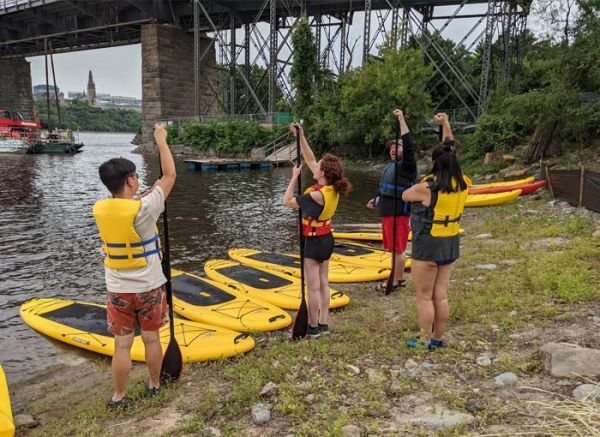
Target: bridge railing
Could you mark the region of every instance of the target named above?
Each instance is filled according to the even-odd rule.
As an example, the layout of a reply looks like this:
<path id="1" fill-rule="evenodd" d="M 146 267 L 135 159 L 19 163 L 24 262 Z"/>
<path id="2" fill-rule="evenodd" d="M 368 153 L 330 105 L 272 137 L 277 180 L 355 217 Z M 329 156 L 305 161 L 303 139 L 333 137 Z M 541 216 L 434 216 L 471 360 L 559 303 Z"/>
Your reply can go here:
<path id="1" fill-rule="evenodd" d="M 30 0 L 0 0 L 0 11 L 4 12 L 5 11 L 10 8 L 13 8 L 22 5 L 31 4 Z"/>
<path id="2" fill-rule="evenodd" d="M 292 122 L 292 117 L 291 113 L 283 112 L 277 112 L 273 113 L 238 114 L 231 115 L 223 114 L 222 115 L 206 116 L 198 117 L 194 116 L 176 117 L 158 120 L 158 121 L 167 125 L 174 125 L 179 128 L 185 123 L 190 122 L 197 121 L 201 123 L 234 121 L 248 121 L 269 124 L 286 124 Z"/>

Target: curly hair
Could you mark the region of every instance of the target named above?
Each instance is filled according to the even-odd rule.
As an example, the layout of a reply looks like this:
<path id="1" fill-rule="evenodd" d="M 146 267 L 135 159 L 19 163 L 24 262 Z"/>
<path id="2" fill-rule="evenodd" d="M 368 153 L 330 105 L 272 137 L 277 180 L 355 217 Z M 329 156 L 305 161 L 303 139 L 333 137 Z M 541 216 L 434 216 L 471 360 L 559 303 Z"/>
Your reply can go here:
<path id="1" fill-rule="evenodd" d="M 321 168 L 328 183 L 328 185 L 333 185 L 336 192 L 340 194 L 345 195 L 352 190 L 352 186 L 349 180 L 345 177 L 342 163 L 339 157 L 328 153 L 323 156 L 321 163 Z"/>

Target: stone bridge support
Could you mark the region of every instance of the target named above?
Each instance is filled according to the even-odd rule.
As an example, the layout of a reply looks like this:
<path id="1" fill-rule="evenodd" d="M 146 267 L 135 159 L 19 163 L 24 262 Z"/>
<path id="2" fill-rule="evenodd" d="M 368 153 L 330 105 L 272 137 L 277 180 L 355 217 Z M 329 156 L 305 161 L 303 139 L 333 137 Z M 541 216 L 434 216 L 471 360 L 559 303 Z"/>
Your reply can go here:
<path id="1" fill-rule="evenodd" d="M 142 26 L 141 36 L 142 54 L 142 142 L 144 148 L 151 150 L 153 145 L 152 127 L 157 120 L 176 120 L 193 116 L 195 112 L 194 59 L 194 36 L 172 25 L 155 23 Z M 200 56 L 204 55 L 201 68 L 200 81 L 202 115 L 217 113 L 216 102 L 211 103 L 212 90 L 217 86 L 215 78 L 216 56 L 212 38 L 200 37 Z"/>
<path id="2" fill-rule="evenodd" d="M 23 58 L 0 59 L 0 108 L 13 110 L 22 113 L 25 119 L 35 119 L 35 114 L 32 87 L 30 63 Z"/>

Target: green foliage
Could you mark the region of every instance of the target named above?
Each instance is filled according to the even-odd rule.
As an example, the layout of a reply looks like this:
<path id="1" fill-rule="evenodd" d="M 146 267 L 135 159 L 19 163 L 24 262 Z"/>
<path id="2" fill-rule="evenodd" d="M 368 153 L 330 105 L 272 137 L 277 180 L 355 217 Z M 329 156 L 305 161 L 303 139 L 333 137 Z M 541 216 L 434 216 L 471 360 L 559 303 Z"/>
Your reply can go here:
<path id="1" fill-rule="evenodd" d="M 319 67 L 317 59 L 318 55 L 317 50 L 308 20 L 305 16 L 298 21 L 292 35 L 293 55 L 293 62 L 290 77 L 295 89 L 295 94 L 294 111 L 298 118 L 304 118 L 308 113 L 308 109 L 312 103 L 313 90 L 315 89 L 315 83 L 319 71 Z"/>
<path id="2" fill-rule="evenodd" d="M 179 143 L 203 151 L 211 149 L 218 153 L 231 153 L 246 154 L 256 147 L 263 147 L 287 131 L 287 126 L 277 126 L 270 130 L 264 128 L 256 122 L 237 121 L 202 123 L 194 121 L 183 124 L 181 128 L 169 127 L 169 142 L 174 144 Z"/>
<path id="3" fill-rule="evenodd" d="M 75 101 L 67 106 L 61 107 L 61 125 L 57 127 L 58 119 L 56 106 L 52 101 L 50 107 L 51 127 L 68 128 L 74 130 L 89 131 L 112 132 L 138 132 L 141 128 L 141 113 L 134 110 L 104 109 L 89 106 L 86 102 Z M 43 124 L 47 126 L 47 105 L 45 100 L 35 102 L 39 116 Z"/>

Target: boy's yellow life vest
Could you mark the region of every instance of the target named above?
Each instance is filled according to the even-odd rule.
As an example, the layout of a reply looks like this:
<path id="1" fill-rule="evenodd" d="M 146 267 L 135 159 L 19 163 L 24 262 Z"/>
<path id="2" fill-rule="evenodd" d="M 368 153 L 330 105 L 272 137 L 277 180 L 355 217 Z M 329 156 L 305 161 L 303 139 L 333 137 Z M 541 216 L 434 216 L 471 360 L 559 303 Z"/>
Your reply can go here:
<path id="1" fill-rule="evenodd" d="M 324 206 L 322 211 L 318 218 L 305 217 L 302 219 L 303 235 L 306 236 L 320 236 L 325 235 L 331 232 L 331 219 L 334 215 L 339 201 L 339 193 L 336 192 L 333 186 L 329 185 L 323 186 L 316 184 L 307 189 L 303 194 L 308 194 L 314 191 L 319 191 L 322 193 L 324 200 Z"/>
<path id="2" fill-rule="evenodd" d="M 415 222 L 417 229 L 413 229 L 413 233 L 424 234 L 429 234 L 434 237 L 451 237 L 459 234 L 460 224 L 460 219 L 463 212 L 466 199 L 468 194 L 468 190 L 464 190 L 456 192 L 447 193 L 431 190 L 431 203 L 429 207 L 425 207 L 419 203 L 413 204 L 413 215 L 417 216 Z M 434 185 L 430 175 L 421 179 L 428 182 L 430 188 Z M 458 184 L 454 180 L 452 184 Z"/>
<path id="3" fill-rule="evenodd" d="M 112 198 L 96 202 L 93 208 L 93 213 L 103 245 L 103 251 L 105 255 L 105 266 L 117 270 L 140 268 L 147 265 L 147 258 L 153 255 L 160 256 L 160 243 L 157 228 L 155 234 L 151 239 L 143 241 L 135 229 L 135 219 L 141 207 L 141 200 Z"/>

